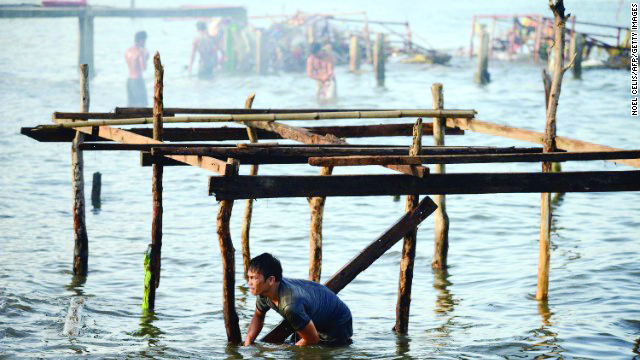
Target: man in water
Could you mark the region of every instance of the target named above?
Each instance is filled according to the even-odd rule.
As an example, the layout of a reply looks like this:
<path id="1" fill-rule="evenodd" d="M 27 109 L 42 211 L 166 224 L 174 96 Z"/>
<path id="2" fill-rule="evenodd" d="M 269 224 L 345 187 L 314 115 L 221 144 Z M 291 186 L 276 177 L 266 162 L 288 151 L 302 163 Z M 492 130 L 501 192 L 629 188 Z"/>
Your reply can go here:
<path id="1" fill-rule="evenodd" d="M 311 53 L 307 59 L 307 63 L 306 68 L 308 77 L 317 80 L 317 99 L 322 102 L 329 102 L 335 100 L 337 96 L 333 57 L 326 50 L 322 49 L 320 44 L 316 43 L 312 43 L 310 49 Z"/>
<path id="2" fill-rule="evenodd" d="M 250 260 L 248 272 L 250 293 L 257 296 L 255 311 L 244 344 L 251 345 L 259 334 L 263 326 L 266 312 L 270 309 L 276 310 L 291 326 L 301 338 L 294 344 L 300 346 L 317 344 L 338 346 L 351 344 L 352 328 L 352 318 L 349 308 L 326 286 L 307 280 L 290 279 L 282 277 L 282 270 L 280 261 L 267 252 Z"/>
<path id="3" fill-rule="evenodd" d="M 147 35 L 145 31 L 140 31 L 135 34 L 134 43 L 125 53 L 125 58 L 129 71 L 129 76 L 127 82 L 128 106 L 131 107 L 147 107 L 147 98 L 145 84 L 143 77 L 143 73 L 146 68 L 146 66 L 149 56 L 145 46 Z"/>
<path id="4" fill-rule="evenodd" d="M 217 64 L 218 47 L 214 38 L 208 34 L 206 24 L 200 20 L 197 24 L 197 29 L 198 33 L 193 42 L 192 52 L 188 68 L 189 77 L 192 72 L 192 66 L 196 56 L 196 53 L 199 54 L 199 62 L 198 77 L 202 79 L 210 79 L 213 75 L 213 71 Z"/>

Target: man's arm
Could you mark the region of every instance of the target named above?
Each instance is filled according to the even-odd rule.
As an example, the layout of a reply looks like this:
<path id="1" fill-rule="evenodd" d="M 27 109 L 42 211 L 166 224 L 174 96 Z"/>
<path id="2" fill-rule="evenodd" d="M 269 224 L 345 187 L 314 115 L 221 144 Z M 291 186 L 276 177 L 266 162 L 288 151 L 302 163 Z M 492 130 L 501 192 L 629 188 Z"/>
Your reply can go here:
<path id="1" fill-rule="evenodd" d="M 247 335 L 245 339 L 244 344 L 246 346 L 253 344 L 253 343 L 261 331 L 263 326 L 266 312 L 263 312 L 256 308 L 250 325 L 248 331 Z"/>
<path id="2" fill-rule="evenodd" d="M 301 339 L 294 344 L 297 346 L 313 345 L 316 344 L 320 341 L 319 335 L 314 324 L 311 319 L 307 324 L 302 330 L 298 331 L 299 336 L 300 335 Z"/>

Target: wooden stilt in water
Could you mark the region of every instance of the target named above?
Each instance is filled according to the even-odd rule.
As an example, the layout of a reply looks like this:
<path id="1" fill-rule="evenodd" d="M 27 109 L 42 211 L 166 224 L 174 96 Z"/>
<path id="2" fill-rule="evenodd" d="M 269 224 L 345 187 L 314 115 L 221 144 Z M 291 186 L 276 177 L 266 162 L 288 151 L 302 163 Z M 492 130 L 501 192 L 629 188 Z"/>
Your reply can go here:
<path id="1" fill-rule="evenodd" d="M 445 270 L 447 267 L 447 259 L 449 243 L 448 241 L 449 223 L 449 219 L 446 210 L 446 206 L 445 195 L 434 195 L 434 201 L 438 207 L 435 213 L 434 236 L 434 255 L 432 261 L 432 268 L 435 270 Z M 434 144 L 437 146 L 445 146 L 445 132 L 446 118 L 434 118 Z M 443 87 L 442 84 L 433 84 L 432 89 L 433 105 L 434 109 L 444 109 Z M 435 167 L 435 173 L 442 174 L 446 173 L 444 164 L 437 164 Z"/>
<path id="2" fill-rule="evenodd" d="M 85 276 L 88 271 L 88 237 L 86 228 L 85 215 L 84 181 L 83 168 L 83 152 L 79 147 L 84 141 L 84 134 L 77 130 L 72 145 L 72 170 L 73 174 L 72 183 L 74 228 L 74 256 L 73 267 L 74 275 L 79 276 Z M 81 95 L 81 112 L 88 112 L 90 103 L 89 86 L 89 70 L 87 64 L 81 64 L 80 69 Z"/>
<path id="3" fill-rule="evenodd" d="M 322 227 L 324 206 L 326 198 L 324 197 L 314 197 L 309 199 L 309 203 L 311 212 L 310 235 L 310 255 L 309 280 L 317 282 L 320 282 L 321 277 L 322 259 Z M 330 166 L 328 167 L 323 167 L 321 171 L 321 176 L 330 176 L 334 167 Z"/>
<path id="4" fill-rule="evenodd" d="M 101 173 L 96 171 L 93 175 L 92 189 L 92 193 L 91 197 L 92 201 L 92 204 L 95 209 L 99 209 L 101 206 Z"/>
<path id="5" fill-rule="evenodd" d="M 373 55 L 373 64 L 377 82 L 377 86 L 383 87 L 385 83 L 385 55 L 384 44 L 385 38 L 384 34 L 380 33 L 376 33 Z"/>
<path id="6" fill-rule="evenodd" d="M 222 260 L 223 272 L 223 314 L 227 334 L 228 342 L 232 344 L 237 344 L 241 343 L 241 335 L 239 327 L 239 319 L 235 307 L 235 260 L 234 249 L 230 233 L 230 221 L 233 204 L 233 200 L 224 200 L 220 202 L 217 218 L 217 231 Z M 229 158 L 228 163 L 227 172 L 223 175 L 231 177 L 238 175 L 239 161 Z"/>
<path id="7" fill-rule="evenodd" d="M 564 35 L 566 18 L 564 14 L 565 9 L 562 0 L 556 0 L 555 5 L 550 5 L 554 15 L 554 33 L 555 43 L 552 81 L 550 88 L 546 117 L 545 136 L 543 146 L 543 152 L 552 152 L 556 150 L 556 116 L 560 93 L 563 74 L 567 70 L 564 66 L 563 56 L 564 52 Z M 538 275 L 538 282 L 536 296 L 536 300 L 544 300 L 548 298 L 550 256 L 551 230 L 552 213 L 551 206 L 551 193 L 541 193 L 541 214 L 540 245 Z M 542 172 L 551 172 L 552 166 L 550 162 L 542 162 Z"/>
<path id="8" fill-rule="evenodd" d="M 262 75 L 264 74 L 263 63 L 263 37 L 262 30 L 260 29 L 256 29 L 255 33 L 256 39 L 256 71 L 257 75 Z"/>
<path id="9" fill-rule="evenodd" d="M 478 54 L 477 71 L 474 75 L 475 82 L 481 85 L 487 84 L 490 80 L 490 76 L 488 72 L 488 48 L 489 44 L 487 31 L 486 30 L 486 26 L 483 25 L 479 34 L 480 42 L 479 50 Z"/>
<path id="10" fill-rule="evenodd" d="M 83 15 L 78 17 L 79 23 L 78 60 L 80 65 L 87 63 L 89 72 L 89 77 L 93 77 L 95 75 L 94 58 L 94 17 L 89 15 Z"/>
<path id="11" fill-rule="evenodd" d="M 253 199 L 247 199 L 245 209 L 242 226 L 242 233 L 241 237 L 244 272 L 245 279 L 248 280 L 248 267 L 251 259 L 250 252 L 250 229 L 253 204 Z M 258 139 L 256 130 L 248 125 L 246 128 L 248 137 L 251 143 L 257 143 Z M 245 103 L 245 108 L 250 110 L 256 94 L 251 94 L 247 99 Z M 251 165 L 250 171 L 249 175 L 254 176 L 258 175 L 258 165 Z"/>
<path id="12" fill-rule="evenodd" d="M 143 310 L 153 311 L 155 307 L 156 290 L 159 286 L 161 267 L 162 225 L 163 207 L 162 203 L 163 177 L 163 165 L 159 164 L 153 164 L 153 178 L 152 182 L 153 202 L 152 235 L 149 258 L 149 276 L 145 276 L 145 291 L 142 304 Z M 161 142 L 163 129 L 162 119 L 163 115 L 163 67 L 161 63 L 160 56 L 157 51 L 154 57 L 155 75 L 154 101 L 153 112 L 153 139 Z"/>
<path id="13" fill-rule="evenodd" d="M 571 40 L 570 53 L 570 59 L 573 59 L 573 79 L 581 79 L 581 67 L 583 48 L 584 38 L 584 34 L 575 33 Z"/>
<path id="14" fill-rule="evenodd" d="M 350 40 L 349 55 L 349 71 L 356 72 L 360 67 L 360 62 L 361 58 L 359 45 L 358 42 L 358 38 L 356 35 L 352 35 Z"/>
<path id="15" fill-rule="evenodd" d="M 404 334 L 408 332 L 408 327 L 411 297 L 412 283 L 417 237 L 417 227 L 407 233 L 404 238 L 399 279 L 398 297 L 396 309 L 396 323 L 393 330 L 399 333 Z M 409 152 L 409 156 L 416 156 L 420 154 L 420 150 L 422 146 L 422 118 L 418 118 L 414 126 L 413 135 L 413 142 Z M 419 195 L 408 195 L 406 203 L 406 213 L 410 213 L 418 207 Z"/>

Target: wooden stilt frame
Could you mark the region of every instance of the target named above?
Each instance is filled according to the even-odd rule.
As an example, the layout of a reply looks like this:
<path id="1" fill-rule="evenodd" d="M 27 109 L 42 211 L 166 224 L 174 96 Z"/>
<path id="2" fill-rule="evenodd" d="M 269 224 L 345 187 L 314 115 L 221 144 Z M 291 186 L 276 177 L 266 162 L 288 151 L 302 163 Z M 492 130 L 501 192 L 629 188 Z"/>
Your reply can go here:
<path id="1" fill-rule="evenodd" d="M 432 260 L 432 269 L 437 270 L 443 270 L 447 268 L 447 259 L 449 243 L 448 239 L 449 227 L 449 219 L 446 210 L 446 202 L 445 195 L 435 195 L 434 200 L 438 207 L 434 215 L 434 254 Z M 446 118 L 434 118 L 434 144 L 437 146 L 445 146 L 445 130 Z M 432 96 L 434 109 L 443 109 L 444 105 L 443 88 L 442 84 L 432 84 Z M 435 166 L 435 173 L 440 174 L 446 174 L 445 164 L 440 164 Z"/>
<path id="2" fill-rule="evenodd" d="M 325 197 L 313 197 L 308 199 L 310 207 L 311 218 L 310 227 L 310 256 L 309 275 L 308 279 L 315 282 L 320 282 L 322 266 L 322 228 L 324 207 L 326 199 Z M 331 176 L 334 167 L 330 166 L 328 167 L 322 167 L 320 175 L 323 176 Z"/>
<path id="3" fill-rule="evenodd" d="M 250 254 L 250 229 L 253 206 L 253 199 L 247 199 L 246 202 L 242 226 L 241 244 L 242 248 L 243 264 L 244 276 L 247 281 L 248 279 L 248 268 L 251 257 Z M 246 128 L 247 134 L 251 143 L 258 143 L 258 137 L 255 129 L 248 126 Z M 247 99 L 245 103 L 245 108 L 249 110 L 252 106 L 256 94 L 251 94 Z M 258 165 L 251 165 L 249 176 L 254 176 L 258 175 Z M 259 29 L 257 33 L 260 33 Z"/>
<path id="4" fill-rule="evenodd" d="M 75 276 L 86 276 L 88 269 L 88 236 L 86 227 L 85 214 L 84 177 L 84 169 L 83 152 L 80 147 L 84 141 L 84 134 L 76 130 L 74 139 L 72 143 L 72 170 L 73 174 L 72 183 L 73 208 L 74 230 L 74 248 L 73 271 Z M 81 64 L 80 69 L 81 97 L 81 111 L 88 112 L 90 104 L 89 77 L 89 69 L 87 64 Z"/>

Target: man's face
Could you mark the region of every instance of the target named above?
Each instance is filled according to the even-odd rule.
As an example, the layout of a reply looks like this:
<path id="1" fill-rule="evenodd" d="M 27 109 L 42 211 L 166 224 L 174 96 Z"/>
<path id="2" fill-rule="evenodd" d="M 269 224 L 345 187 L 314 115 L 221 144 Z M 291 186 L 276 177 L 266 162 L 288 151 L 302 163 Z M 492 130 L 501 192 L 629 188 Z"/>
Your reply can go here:
<path id="1" fill-rule="evenodd" d="M 273 275 L 267 279 L 260 273 L 254 271 L 249 269 L 248 273 L 248 277 L 249 289 L 252 295 L 264 295 L 272 287 L 275 282 Z"/>

